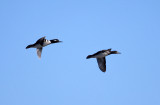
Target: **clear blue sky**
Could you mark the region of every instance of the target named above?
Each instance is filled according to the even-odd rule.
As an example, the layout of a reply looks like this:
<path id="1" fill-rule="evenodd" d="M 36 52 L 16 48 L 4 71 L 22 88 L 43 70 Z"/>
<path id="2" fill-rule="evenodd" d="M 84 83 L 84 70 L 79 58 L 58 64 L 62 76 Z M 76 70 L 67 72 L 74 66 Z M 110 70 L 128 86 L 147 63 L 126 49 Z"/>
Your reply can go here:
<path id="1" fill-rule="evenodd" d="M 1 48 L 0 57 L 0 105 L 160 105 L 160 22 L 160 0 L 26 0 L 0 0 L 0 29 L 1 39 L 0 44 Z M 106 73 L 101 72 L 98 67 L 96 59 L 86 59 L 87 55 L 92 54 L 100 50 L 111 48 L 117 50 L 123 54 L 119 55 L 113 55 L 106 57 L 106 61 L 107 69 Z M 34 43 L 38 39 L 44 36 L 48 39 L 52 39 L 57 38 L 63 41 L 63 43 L 54 44 L 44 48 L 42 54 L 42 58 L 39 60 L 36 54 L 36 49 L 25 49 L 26 45 Z"/>

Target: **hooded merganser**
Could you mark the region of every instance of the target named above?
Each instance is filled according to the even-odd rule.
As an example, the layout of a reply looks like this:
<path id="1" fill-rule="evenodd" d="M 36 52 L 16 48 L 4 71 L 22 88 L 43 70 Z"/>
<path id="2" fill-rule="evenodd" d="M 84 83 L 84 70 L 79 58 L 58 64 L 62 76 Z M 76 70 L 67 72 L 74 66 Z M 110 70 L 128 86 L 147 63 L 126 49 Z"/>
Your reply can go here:
<path id="1" fill-rule="evenodd" d="M 106 71 L 106 63 L 105 56 L 107 56 L 111 54 L 120 54 L 120 52 L 116 51 L 111 51 L 111 49 L 106 49 L 108 50 L 103 50 L 99 51 L 96 53 L 92 55 L 89 55 L 85 58 L 87 59 L 92 58 L 96 58 L 98 63 L 98 65 L 101 71 L 104 72 Z"/>
<path id="2" fill-rule="evenodd" d="M 48 45 L 54 43 L 58 43 L 63 41 L 59 41 L 58 39 L 48 40 L 44 38 L 46 37 L 43 37 L 39 39 L 36 41 L 36 43 L 28 45 L 26 48 L 26 49 L 31 48 L 37 48 L 37 54 L 39 58 L 41 58 L 42 48 Z"/>

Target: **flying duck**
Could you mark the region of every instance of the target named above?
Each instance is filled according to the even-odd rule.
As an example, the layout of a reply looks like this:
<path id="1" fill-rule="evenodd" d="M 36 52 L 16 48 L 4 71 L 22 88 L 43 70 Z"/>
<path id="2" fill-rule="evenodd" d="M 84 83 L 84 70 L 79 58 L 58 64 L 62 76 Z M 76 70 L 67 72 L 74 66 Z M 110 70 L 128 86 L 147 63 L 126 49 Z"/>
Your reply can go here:
<path id="1" fill-rule="evenodd" d="M 62 42 L 63 41 L 59 41 L 58 39 L 49 40 L 45 39 L 45 36 L 41 38 L 36 41 L 36 43 L 28 45 L 26 48 L 26 49 L 31 48 L 37 48 L 37 54 L 39 58 L 41 58 L 42 48 L 50 44 Z"/>
<path id="2" fill-rule="evenodd" d="M 108 50 L 103 50 L 99 51 L 96 53 L 92 55 L 89 55 L 85 58 L 87 59 L 92 58 L 96 58 L 97 60 L 98 65 L 100 69 L 102 72 L 106 72 L 106 63 L 105 56 L 107 56 L 111 54 L 120 54 L 120 52 L 116 51 L 111 51 L 111 49 L 106 49 Z"/>

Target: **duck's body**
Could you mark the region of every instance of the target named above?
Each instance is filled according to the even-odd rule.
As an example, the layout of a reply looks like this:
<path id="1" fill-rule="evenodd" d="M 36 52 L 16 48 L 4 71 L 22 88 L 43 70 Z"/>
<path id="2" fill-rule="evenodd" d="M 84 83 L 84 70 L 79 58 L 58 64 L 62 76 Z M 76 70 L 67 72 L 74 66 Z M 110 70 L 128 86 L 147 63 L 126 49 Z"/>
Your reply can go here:
<path id="1" fill-rule="evenodd" d="M 62 42 L 57 39 L 49 40 L 45 39 L 45 37 L 43 37 L 41 38 L 40 39 L 36 41 L 36 43 L 28 45 L 26 48 L 26 49 L 31 48 L 37 48 L 37 54 L 39 58 L 41 58 L 42 48 L 50 44 L 55 43 Z"/>
<path id="2" fill-rule="evenodd" d="M 92 58 L 96 58 L 100 69 L 103 73 L 104 72 L 106 71 L 106 63 L 105 56 L 107 56 L 111 54 L 121 54 L 117 51 L 111 51 L 111 49 L 106 49 L 108 50 L 103 50 L 99 51 L 96 53 L 92 55 L 88 55 L 87 58 L 87 59 Z"/>

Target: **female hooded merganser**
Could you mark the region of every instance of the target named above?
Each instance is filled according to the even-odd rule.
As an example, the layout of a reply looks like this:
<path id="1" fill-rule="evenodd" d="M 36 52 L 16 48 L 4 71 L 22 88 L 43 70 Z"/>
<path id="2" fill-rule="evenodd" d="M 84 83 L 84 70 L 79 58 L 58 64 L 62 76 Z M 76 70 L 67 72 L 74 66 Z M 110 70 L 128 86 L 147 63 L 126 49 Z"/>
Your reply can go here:
<path id="1" fill-rule="evenodd" d="M 106 63 L 105 56 L 107 56 L 111 54 L 120 54 L 120 52 L 116 51 L 111 51 L 111 49 L 106 49 L 108 50 L 103 50 L 99 51 L 96 53 L 92 55 L 88 55 L 86 59 L 92 58 L 96 58 L 98 63 L 98 65 L 101 71 L 104 72 L 106 71 Z"/>
<path id="2" fill-rule="evenodd" d="M 28 45 L 26 48 L 26 49 L 31 48 L 37 48 L 37 54 L 39 58 L 41 58 L 42 48 L 48 45 L 53 43 L 57 43 L 62 42 L 57 39 L 49 40 L 45 39 L 45 37 L 43 37 L 41 38 L 40 39 L 36 41 L 36 43 Z"/>

